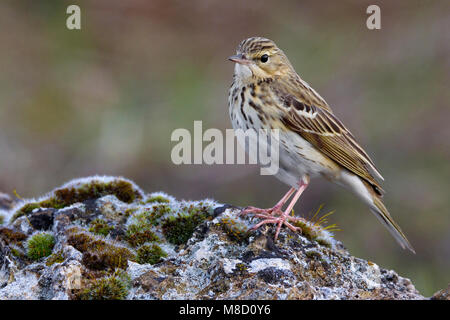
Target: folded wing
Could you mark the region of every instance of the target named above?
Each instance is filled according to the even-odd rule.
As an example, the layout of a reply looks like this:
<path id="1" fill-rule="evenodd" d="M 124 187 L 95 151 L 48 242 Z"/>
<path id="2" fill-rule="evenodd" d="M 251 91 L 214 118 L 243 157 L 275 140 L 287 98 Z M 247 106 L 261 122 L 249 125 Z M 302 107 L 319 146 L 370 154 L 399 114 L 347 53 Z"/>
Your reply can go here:
<path id="1" fill-rule="evenodd" d="M 282 95 L 282 103 L 286 109 L 281 120 L 287 128 L 297 133 L 330 158 L 343 167 L 364 179 L 372 186 L 377 193 L 381 195 L 383 191 L 379 183 L 375 180 L 375 176 L 380 179 L 383 179 L 381 175 L 368 155 L 356 141 L 352 134 L 332 112 L 326 103 L 317 106 L 310 103 L 311 99 L 306 99 L 291 93 L 286 93 Z"/>

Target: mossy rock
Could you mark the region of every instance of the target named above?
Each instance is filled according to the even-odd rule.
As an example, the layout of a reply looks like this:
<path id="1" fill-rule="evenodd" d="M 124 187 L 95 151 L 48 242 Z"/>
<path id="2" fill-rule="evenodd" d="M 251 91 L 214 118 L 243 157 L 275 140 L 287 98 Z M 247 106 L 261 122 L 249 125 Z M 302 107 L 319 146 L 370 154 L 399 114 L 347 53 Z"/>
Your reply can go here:
<path id="1" fill-rule="evenodd" d="M 37 208 L 49 208 L 60 209 L 71 205 L 77 203 L 100 198 L 107 195 L 114 195 L 121 201 L 127 203 L 131 203 L 144 197 L 139 190 L 138 191 L 131 182 L 119 179 L 113 179 L 110 181 L 104 181 L 93 179 L 90 182 L 71 185 L 70 182 L 67 187 L 58 188 L 52 192 L 51 196 L 44 200 L 36 202 L 27 203 L 17 210 L 17 211 L 12 218 L 12 222 L 19 217 L 30 213 Z"/>
<path id="2" fill-rule="evenodd" d="M 74 186 L 65 188 L 57 189 L 53 192 L 57 201 L 63 203 L 65 206 L 91 199 L 96 199 L 108 195 L 115 195 L 121 202 L 130 203 L 138 199 L 142 199 L 141 193 L 137 190 L 135 188 L 132 183 L 124 180 L 117 179 L 109 182 L 105 182 L 97 180 L 93 180 L 90 182 L 80 186 Z"/>

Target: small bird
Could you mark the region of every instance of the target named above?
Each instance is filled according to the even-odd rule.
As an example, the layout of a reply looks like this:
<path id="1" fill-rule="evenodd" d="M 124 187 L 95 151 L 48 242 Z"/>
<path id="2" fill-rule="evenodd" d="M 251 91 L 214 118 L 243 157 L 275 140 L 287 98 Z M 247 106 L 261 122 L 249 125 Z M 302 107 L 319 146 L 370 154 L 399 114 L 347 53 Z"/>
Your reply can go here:
<path id="1" fill-rule="evenodd" d="M 277 225 L 275 236 L 276 240 L 283 225 L 294 231 L 300 230 L 294 223 L 298 219 L 290 214 L 295 204 L 308 185 L 311 178 L 321 176 L 350 190 L 365 203 L 380 221 L 391 233 L 403 249 L 407 248 L 415 253 L 413 248 L 400 228 L 393 220 L 382 201 L 383 190 L 377 180 L 383 178 L 368 155 L 358 143 L 353 135 L 335 115 L 325 100 L 306 82 L 298 75 L 282 50 L 277 47 L 273 41 L 262 37 L 253 37 L 242 41 L 238 46 L 236 54 L 227 59 L 235 63 L 233 81 L 229 91 L 229 111 L 233 128 L 245 130 L 278 129 L 279 135 L 279 169 L 275 176 L 292 188 L 287 193 L 274 207 L 266 209 L 247 207 L 241 212 L 242 216 L 251 212 L 263 220 L 252 228 L 256 229 L 265 224 L 272 223 Z M 292 200 L 283 212 L 282 208 L 292 196 Z"/>

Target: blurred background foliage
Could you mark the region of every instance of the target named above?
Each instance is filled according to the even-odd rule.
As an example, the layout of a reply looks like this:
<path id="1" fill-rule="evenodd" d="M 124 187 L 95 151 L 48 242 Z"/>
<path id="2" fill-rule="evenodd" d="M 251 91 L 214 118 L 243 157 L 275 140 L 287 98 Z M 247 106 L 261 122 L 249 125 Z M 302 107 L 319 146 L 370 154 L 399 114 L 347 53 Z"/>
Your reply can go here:
<path id="1" fill-rule="evenodd" d="M 315 180 L 296 207 L 297 214 L 307 215 L 325 202 L 325 210 L 337 210 L 330 219 L 344 230 L 336 233 L 353 254 L 393 269 L 410 278 L 423 295 L 429 295 L 450 283 L 450 164 L 450 90 L 450 1 L 375 1 L 381 8 L 382 30 L 372 32 L 366 28 L 366 9 L 373 1 L 214 1 L 210 0 L 178 1 L 151 0 L 32 1 L 2 0 L 0 6 L 0 190 L 11 194 L 15 188 L 22 197 L 38 196 L 72 178 L 96 174 L 121 175 L 134 180 L 147 191 L 163 190 L 179 198 L 196 199 L 211 197 L 221 202 L 239 205 L 272 206 L 288 188 L 274 178 L 260 175 L 258 167 L 241 165 L 172 165 L 170 133 L 177 128 L 193 129 L 193 120 L 203 120 L 203 128 L 232 128 L 228 116 L 227 98 L 233 67 L 226 59 L 242 39 L 256 35 L 271 38 L 286 52 L 299 74 L 323 96 L 371 155 L 385 178 L 385 202 L 416 248 L 417 255 L 401 250 L 366 207 L 345 191 L 321 180 Z M 82 11 L 82 31 L 70 31 L 65 26 L 67 5 L 79 4 Z"/>

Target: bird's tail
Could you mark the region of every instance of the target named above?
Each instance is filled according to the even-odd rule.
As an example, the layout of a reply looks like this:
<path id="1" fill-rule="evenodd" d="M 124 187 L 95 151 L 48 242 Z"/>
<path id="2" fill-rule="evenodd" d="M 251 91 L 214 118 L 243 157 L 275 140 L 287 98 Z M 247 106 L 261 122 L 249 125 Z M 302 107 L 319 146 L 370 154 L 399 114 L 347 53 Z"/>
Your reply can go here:
<path id="1" fill-rule="evenodd" d="M 384 226 L 386 227 L 403 249 L 408 249 L 415 254 L 415 251 L 397 223 L 393 220 L 383 203 L 380 196 L 374 193 L 368 192 L 372 195 L 373 204 L 369 206 L 371 210 Z"/>
<path id="2" fill-rule="evenodd" d="M 389 231 L 394 237 L 403 249 L 408 249 L 412 252 L 415 253 L 413 248 L 400 228 L 390 215 L 382 201 L 382 193 L 379 187 L 371 184 L 367 181 L 356 175 L 347 171 L 343 171 L 341 175 L 341 179 L 335 182 L 349 189 L 357 195 L 362 201 L 366 203 L 377 218 Z"/>

